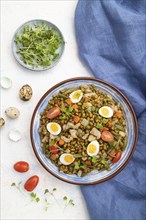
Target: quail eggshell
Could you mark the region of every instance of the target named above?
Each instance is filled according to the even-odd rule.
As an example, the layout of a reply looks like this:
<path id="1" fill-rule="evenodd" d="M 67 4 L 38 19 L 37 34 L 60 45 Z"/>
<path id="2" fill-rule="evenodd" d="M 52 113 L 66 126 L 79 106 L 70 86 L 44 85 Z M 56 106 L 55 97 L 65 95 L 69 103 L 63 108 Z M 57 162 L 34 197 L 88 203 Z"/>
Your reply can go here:
<path id="1" fill-rule="evenodd" d="M 20 131 L 19 131 L 15 129 L 11 130 L 9 133 L 9 137 L 12 141 L 16 142 L 20 140 L 21 139 L 21 135 Z"/>
<path id="2" fill-rule="evenodd" d="M 6 77 L 1 77 L 1 87 L 5 89 L 8 89 L 12 87 L 12 80 L 10 78 Z"/>
<path id="3" fill-rule="evenodd" d="M 5 112 L 6 116 L 12 119 L 15 119 L 19 117 L 20 113 L 20 111 L 15 107 L 10 107 L 6 109 Z"/>
<path id="4" fill-rule="evenodd" d="M 26 84 L 27 85 L 23 85 L 19 91 L 19 96 L 21 100 L 26 101 L 30 100 L 32 96 L 33 92 L 32 88 L 28 85 Z"/>
<path id="5" fill-rule="evenodd" d="M 0 118 L 0 127 L 3 127 L 5 123 L 5 121 L 1 116 Z"/>

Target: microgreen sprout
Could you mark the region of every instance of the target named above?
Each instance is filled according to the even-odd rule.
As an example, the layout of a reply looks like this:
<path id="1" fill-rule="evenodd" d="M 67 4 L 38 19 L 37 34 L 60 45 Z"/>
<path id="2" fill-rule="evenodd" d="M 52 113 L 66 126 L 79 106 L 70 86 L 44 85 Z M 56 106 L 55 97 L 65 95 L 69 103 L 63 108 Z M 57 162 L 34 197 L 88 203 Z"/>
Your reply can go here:
<path id="1" fill-rule="evenodd" d="M 57 189 L 58 188 L 54 188 L 50 191 L 47 189 L 45 189 L 44 194 L 48 194 L 52 196 L 58 205 L 59 205 L 57 200 L 55 196 L 54 197 L 54 193 Z M 46 207 L 47 207 L 51 204 L 47 202 L 49 201 L 48 200 L 47 201 L 45 197 Z M 45 209 L 46 211 L 46 208 Z M 48 208 L 47 209 L 48 211 Z"/>
<path id="2" fill-rule="evenodd" d="M 69 205 L 75 206 L 73 205 L 75 205 L 72 199 L 69 199 L 66 195 L 65 197 L 64 195 L 63 200 L 67 201 L 66 202 L 64 209 Z"/>
<path id="3" fill-rule="evenodd" d="M 55 28 L 50 28 L 48 27 L 46 22 L 42 22 L 41 24 L 35 24 L 33 28 L 29 25 L 25 25 L 21 32 L 22 33 L 16 33 L 15 38 L 15 42 L 17 47 L 17 51 L 16 51 L 20 56 L 20 60 L 21 60 L 25 63 L 30 66 L 35 67 L 41 66 L 42 67 L 46 67 L 50 66 L 52 62 L 56 60 L 59 55 L 57 51 L 61 44 L 64 44 L 62 37 L 57 32 Z"/>
<path id="4" fill-rule="evenodd" d="M 21 191 L 21 187 L 20 187 L 22 182 L 20 182 L 17 184 L 14 182 L 10 185 L 16 188 L 19 192 L 23 194 L 22 189 Z"/>
<path id="5" fill-rule="evenodd" d="M 40 200 L 39 196 L 38 198 L 37 195 L 37 194 L 33 192 L 29 194 L 31 199 L 29 203 L 26 204 L 26 206 L 33 202 L 34 202 L 38 203 Z"/>
<path id="6" fill-rule="evenodd" d="M 50 204 L 47 198 L 44 199 L 46 200 L 44 200 L 46 204 L 45 209 L 45 211 L 48 211 L 48 209 L 50 205 Z"/>

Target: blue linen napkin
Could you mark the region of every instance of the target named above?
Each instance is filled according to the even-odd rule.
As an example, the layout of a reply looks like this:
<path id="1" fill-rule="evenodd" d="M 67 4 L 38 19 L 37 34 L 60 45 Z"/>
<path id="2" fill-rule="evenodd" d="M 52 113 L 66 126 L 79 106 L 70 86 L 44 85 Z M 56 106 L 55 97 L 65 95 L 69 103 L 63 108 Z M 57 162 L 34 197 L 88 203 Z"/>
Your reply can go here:
<path id="1" fill-rule="evenodd" d="M 122 172 L 110 180 L 106 182 L 92 186 L 85 186 L 81 187 L 82 192 L 86 201 L 91 219 L 96 219 L 103 220 L 108 219 L 115 220 L 142 220 L 146 219 L 146 134 L 146 105 L 145 101 L 146 95 L 146 77 L 144 61 L 145 63 L 145 51 L 146 47 L 145 42 L 145 12 L 146 0 L 79 0 L 75 14 L 75 21 L 76 37 L 80 56 L 83 61 L 91 70 L 95 77 L 102 79 L 118 87 L 127 97 L 131 102 L 135 110 L 138 119 L 139 131 L 139 136 L 137 146 L 134 155 Z"/>

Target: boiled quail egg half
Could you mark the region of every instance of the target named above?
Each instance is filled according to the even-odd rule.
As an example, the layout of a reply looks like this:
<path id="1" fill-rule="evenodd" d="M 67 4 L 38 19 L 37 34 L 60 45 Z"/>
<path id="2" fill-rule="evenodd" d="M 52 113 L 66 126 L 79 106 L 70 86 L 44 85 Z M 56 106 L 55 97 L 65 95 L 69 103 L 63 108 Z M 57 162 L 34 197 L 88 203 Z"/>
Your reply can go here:
<path id="1" fill-rule="evenodd" d="M 88 144 L 87 149 L 87 154 L 92 157 L 92 156 L 96 156 L 98 154 L 99 150 L 99 145 L 98 141 L 95 140 L 95 141 L 90 142 L 90 144 Z"/>
<path id="2" fill-rule="evenodd" d="M 58 135 L 61 131 L 61 126 L 57 123 L 55 122 L 51 122 L 47 124 L 47 130 L 53 135 Z"/>
<path id="3" fill-rule="evenodd" d="M 83 96 L 83 92 L 81 90 L 77 90 L 73 92 L 69 95 L 69 96 L 72 102 L 73 103 L 77 103 L 81 100 Z"/>
<path id="4" fill-rule="evenodd" d="M 67 165 L 71 164 L 75 159 L 73 155 L 71 154 L 70 154 L 65 153 L 61 155 L 59 159 L 62 164 Z"/>
<path id="5" fill-rule="evenodd" d="M 104 106 L 99 109 L 99 113 L 102 117 L 107 118 L 111 118 L 113 115 L 113 110 L 108 106 Z"/>

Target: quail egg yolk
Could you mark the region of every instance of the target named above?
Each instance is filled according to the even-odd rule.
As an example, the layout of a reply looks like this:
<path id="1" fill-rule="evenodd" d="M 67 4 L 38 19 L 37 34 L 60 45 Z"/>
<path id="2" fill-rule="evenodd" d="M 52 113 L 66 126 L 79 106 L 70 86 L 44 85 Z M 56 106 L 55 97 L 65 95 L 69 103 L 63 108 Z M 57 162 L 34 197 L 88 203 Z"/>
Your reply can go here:
<path id="1" fill-rule="evenodd" d="M 92 154 L 96 151 L 96 146 L 92 144 L 90 144 L 88 150 L 89 153 Z"/>
<path id="2" fill-rule="evenodd" d="M 108 116 L 109 114 L 109 110 L 107 108 L 103 108 L 102 107 L 101 112 L 104 116 Z"/>
<path id="3" fill-rule="evenodd" d="M 70 155 L 66 155 L 64 158 L 64 159 L 67 163 L 71 163 L 73 161 L 73 157 Z"/>
<path id="4" fill-rule="evenodd" d="M 81 93 L 77 91 L 76 93 L 75 91 L 72 97 L 74 99 L 78 99 L 81 95 Z"/>
<path id="5" fill-rule="evenodd" d="M 54 123 L 53 122 L 50 126 L 51 131 L 56 132 L 58 131 L 58 125 Z"/>

